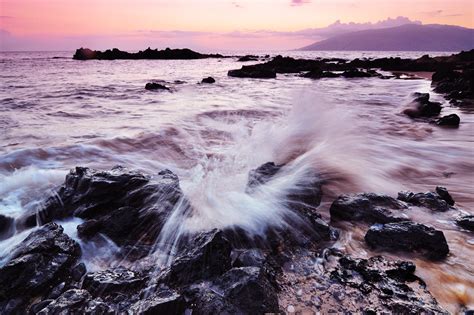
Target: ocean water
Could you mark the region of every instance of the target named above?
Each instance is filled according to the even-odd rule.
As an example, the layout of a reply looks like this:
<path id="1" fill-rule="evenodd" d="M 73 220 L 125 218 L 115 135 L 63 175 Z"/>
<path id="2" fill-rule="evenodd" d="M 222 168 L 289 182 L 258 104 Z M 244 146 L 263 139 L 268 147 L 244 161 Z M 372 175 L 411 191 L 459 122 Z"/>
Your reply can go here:
<path id="1" fill-rule="evenodd" d="M 178 224 L 186 230 L 199 230 L 214 227 L 240 226 L 251 233 L 260 234 L 265 226 L 281 224 L 283 209 L 278 206 L 281 193 L 296 183 L 310 167 L 327 174 L 328 183 L 321 208 L 324 218 L 329 219 L 327 211 L 332 201 L 341 193 L 362 192 L 388 193 L 394 196 L 401 190 L 424 192 L 440 185 L 449 188 L 461 213 L 474 213 L 474 117 L 469 110 L 452 107 L 439 95 L 431 91 L 430 81 L 425 79 L 409 80 L 368 78 L 360 79 L 329 79 L 313 80 L 291 75 L 280 75 L 272 80 L 231 78 L 226 71 L 243 66 L 234 58 L 191 60 L 154 60 L 76 61 L 71 58 L 73 52 L 0 52 L 0 213 L 15 217 L 34 207 L 63 180 L 69 169 L 79 165 L 106 169 L 118 164 L 151 173 L 167 168 L 179 175 L 183 190 L 197 212 L 190 218 L 169 222 L 169 232 Z M 452 221 L 453 213 L 430 213 L 415 210 L 409 214 L 414 220 L 442 228 L 452 251 L 446 262 L 434 263 L 408 256 L 391 256 L 415 260 L 421 276 L 440 303 L 450 311 L 455 311 L 460 303 L 474 305 L 474 272 L 472 266 L 474 251 L 474 236 L 459 231 Z M 448 129 L 409 119 L 401 113 L 410 102 L 412 92 L 430 92 L 432 100 L 443 102 L 442 115 L 456 113 L 462 118 L 460 129 Z M 268 161 L 287 163 L 292 167 L 269 190 L 251 198 L 245 193 L 248 171 Z M 412 52 L 269 52 L 273 56 L 277 54 L 308 58 L 325 57 L 356 58 L 389 56 L 418 57 L 426 53 Z M 348 226 L 343 229 L 338 245 L 355 255 L 369 256 L 374 254 L 363 244 L 363 232 Z M 114 245 L 107 240 L 102 248 L 83 243 L 86 258 L 99 260 L 114 251 Z M 0 263 L 6 260 L 10 249 L 28 235 L 23 232 L 0 242 Z M 146 91 L 143 86 L 150 81 L 164 82 L 172 91 Z M 73 238 L 78 221 L 64 223 L 67 231 Z M 216 84 L 197 84 L 207 75 L 216 78 Z M 174 235 L 164 233 L 160 239 L 164 242 Z"/>

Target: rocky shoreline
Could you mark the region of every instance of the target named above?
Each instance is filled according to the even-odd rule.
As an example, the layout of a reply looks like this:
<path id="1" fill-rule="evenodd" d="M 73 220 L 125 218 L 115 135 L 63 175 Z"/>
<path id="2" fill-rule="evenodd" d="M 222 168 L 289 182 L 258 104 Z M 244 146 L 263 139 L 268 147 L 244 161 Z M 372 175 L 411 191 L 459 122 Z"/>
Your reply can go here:
<path id="1" fill-rule="evenodd" d="M 468 233 L 473 233 L 472 217 L 461 217 L 449 192 L 441 186 L 428 193 L 400 192 L 397 198 L 371 193 L 339 196 L 330 207 L 331 222 L 324 222 L 317 210 L 323 193 L 317 172 L 305 188 L 288 196 L 289 207 L 300 220 L 300 224 L 288 228 L 268 229 L 264 241 L 241 235 L 238 229 L 214 229 L 187 234 L 177 245 L 173 262 L 167 266 L 158 266 L 153 246 L 162 228 L 177 203 L 187 203 L 176 175 L 167 169 L 151 176 L 119 166 L 104 172 L 76 166 L 66 177 L 65 183 L 43 202 L 43 206 L 16 220 L 2 219 L 2 231 L 14 224 L 20 230 L 39 224 L 10 254 L 6 263 L 0 267 L 0 308 L 3 314 L 31 313 L 36 314 L 82 313 L 93 314 L 153 314 L 157 313 L 180 314 L 191 311 L 195 314 L 226 313 L 258 314 L 291 312 L 291 308 L 282 309 L 279 302 L 286 297 L 296 277 L 311 285 L 308 307 L 324 312 L 342 312 L 429 314 L 446 313 L 427 289 L 423 281 L 414 274 L 416 267 L 411 261 L 394 261 L 377 255 L 368 259 L 355 258 L 331 246 L 338 238 L 338 229 L 333 224 L 342 221 L 348 221 L 366 230 L 365 243 L 380 252 L 411 253 L 426 260 L 441 261 L 449 254 L 449 246 L 442 231 L 410 220 L 406 214 L 413 207 L 423 208 L 429 216 L 432 211 L 452 212 L 452 220 Z M 106 235 L 120 247 L 118 266 L 99 271 L 88 271 L 81 259 L 81 246 L 65 233 L 59 222 L 72 217 L 82 218 L 83 222 L 76 228 L 81 242 L 96 242 L 99 235 Z M 267 163 L 249 173 L 248 193 L 271 180 L 285 166 Z M 294 266 L 291 274 L 284 271 L 288 265 Z M 193 213 L 192 205 L 187 204 L 189 216 Z"/>

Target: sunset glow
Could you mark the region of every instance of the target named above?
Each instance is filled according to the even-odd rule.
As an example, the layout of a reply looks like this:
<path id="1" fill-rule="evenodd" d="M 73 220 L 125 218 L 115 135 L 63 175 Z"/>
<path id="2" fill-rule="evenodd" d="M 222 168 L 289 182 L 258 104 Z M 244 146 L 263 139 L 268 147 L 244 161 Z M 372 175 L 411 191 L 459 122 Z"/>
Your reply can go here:
<path id="1" fill-rule="evenodd" d="M 228 49 L 290 49 L 314 42 L 314 38 L 308 38 L 285 34 L 305 29 L 326 27 L 338 20 L 344 23 L 354 22 L 358 23 L 375 22 L 392 17 L 402 16 L 428 24 L 432 23 L 457 25 L 472 28 L 474 24 L 473 13 L 473 2 L 468 0 L 391 1 L 366 0 L 355 2 L 348 0 L 260 0 L 256 1 L 244 0 L 204 0 L 200 1 L 182 0 L 171 1 L 159 0 L 104 0 L 98 1 L 84 0 L 50 1 L 28 0 L 1 0 L 0 5 L 0 29 L 2 36 L 1 50 L 8 50 L 32 48 L 53 50 L 58 49 L 70 49 L 82 45 L 104 48 L 113 45 L 136 50 L 145 46 L 186 46 L 205 49 L 221 48 Z M 259 31 L 274 32 L 258 35 Z"/>

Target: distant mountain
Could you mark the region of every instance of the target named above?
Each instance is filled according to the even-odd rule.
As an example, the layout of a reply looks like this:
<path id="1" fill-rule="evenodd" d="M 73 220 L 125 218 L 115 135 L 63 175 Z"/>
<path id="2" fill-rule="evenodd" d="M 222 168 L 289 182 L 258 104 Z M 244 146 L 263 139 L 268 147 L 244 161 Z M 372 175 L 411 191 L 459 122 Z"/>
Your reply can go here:
<path id="1" fill-rule="evenodd" d="M 353 32 L 335 36 L 302 48 L 299 50 L 337 50 L 384 51 L 454 51 L 469 50 L 474 48 L 474 29 L 466 28 L 455 26 L 431 24 L 433 25 L 406 24 L 401 26 L 379 29 L 375 29 Z"/>

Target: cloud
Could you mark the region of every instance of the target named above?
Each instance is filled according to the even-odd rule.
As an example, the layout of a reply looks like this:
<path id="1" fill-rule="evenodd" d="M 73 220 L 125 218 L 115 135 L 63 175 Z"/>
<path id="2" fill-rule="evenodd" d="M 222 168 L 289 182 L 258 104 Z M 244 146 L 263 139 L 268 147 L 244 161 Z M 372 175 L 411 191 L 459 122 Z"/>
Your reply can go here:
<path id="1" fill-rule="evenodd" d="M 290 5 L 293 6 L 299 6 L 312 2 L 309 0 L 291 0 L 291 1 Z"/>

